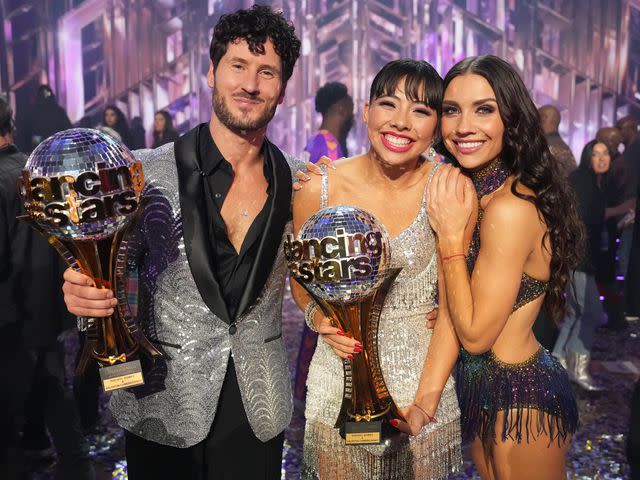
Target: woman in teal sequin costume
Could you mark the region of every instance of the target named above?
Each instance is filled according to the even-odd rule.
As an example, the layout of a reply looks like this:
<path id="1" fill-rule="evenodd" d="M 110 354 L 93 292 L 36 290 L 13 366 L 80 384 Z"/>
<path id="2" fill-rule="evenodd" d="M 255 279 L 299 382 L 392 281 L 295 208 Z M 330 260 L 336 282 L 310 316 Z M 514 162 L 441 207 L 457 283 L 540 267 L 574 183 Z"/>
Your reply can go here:
<path id="1" fill-rule="evenodd" d="M 469 57 L 453 67 L 446 76 L 441 131 L 445 146 L 461 169 L 448 165 L 436 172 L 428 190 L 428 216 L 437 235 L 444 286 L 440 320 L 453 325 L 462 347 L 456 382 L 460 402 L 463 439 L 471 442 L 472 456 L 483 479 L 566 479 L 565 456 L 578 422 L 576 404 L 567 374 L 555 359 L 537 342 L 531 328 L 540 309 L 544 307 L 555 320 L 561 319 L 565 307 L 563 294 L 572 270 L 578 265 L 583 235 L 570 187 L 557 170 L 540 126 L 537 111 L 519 75 L 509 64 L 495 56 Z M 477 208 L 478 221 L 470 245 L 464 243 L 463 229 Z M 471 177 L 464 188 L 459 188 L 462 172 Z"/>

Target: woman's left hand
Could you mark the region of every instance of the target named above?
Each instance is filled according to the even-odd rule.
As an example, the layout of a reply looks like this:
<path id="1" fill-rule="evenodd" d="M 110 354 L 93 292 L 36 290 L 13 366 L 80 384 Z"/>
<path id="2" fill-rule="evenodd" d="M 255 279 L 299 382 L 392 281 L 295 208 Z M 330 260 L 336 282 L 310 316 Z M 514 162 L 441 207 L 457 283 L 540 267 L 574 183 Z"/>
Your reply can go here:
<path id="1" fill-rule="evenodd" d="M 461 241 L 476 200 L 475 190 L 470 179 L 463 175 L 459 169 L 445 163 L 434 174 L 428 186 L 427 195 L 427 211 L 429 220 L 440 241 L 445 240 Z"/>
<path id="2" fill-rule="evenodd" d="M 414 403 L 399 409 L 399 411 L 404 419 L 394 419 L 390 421 L 392 425 L 399 430 L 410 435 L 414 436 L 418 435 L 421 431 L 431 421 Z"/>

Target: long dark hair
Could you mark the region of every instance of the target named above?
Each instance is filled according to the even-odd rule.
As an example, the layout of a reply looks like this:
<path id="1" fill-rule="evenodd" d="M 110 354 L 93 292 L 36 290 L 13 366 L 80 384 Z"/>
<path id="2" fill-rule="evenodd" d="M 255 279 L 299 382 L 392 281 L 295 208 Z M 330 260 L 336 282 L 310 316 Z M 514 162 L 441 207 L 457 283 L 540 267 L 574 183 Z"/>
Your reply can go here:
<path id="1" fill-rule="evenodd" d="M 594 139 L 588 142 L 583 149 L 581 155 L 578 169 L 589 174 L 592 181 L 598 188 L 604 191 L 606 190 L 611 164 L 607 172 L 597 175 L 592 166 L 592 158 L 593 150 L 596 144 L 600 144 L 604 145 L 610 157 L 611 162 L 613 158 L 609 147 L 606 143 Z"/>
<path id="2" fill-rule="evenodd" d="M 571 277 L 572 272 L 580 263 L 584 242 L 584 232 L 577 209 L 576 199 L 567 179 L 562 174 L 550 151 L 540 124 L 539 114 L 522 80 L 514 68 L 505 61 L 493 55 L 466 58 L 454 66 L 445 76 L 444 83 L 445 90 L 454 78 L 466 74 L 476 74 L 486 79 L 495 93 L 500 115 L 505 128 L 501 158 L 515 179 L 511 186 L 512 194 L 522 199 L 532 202 L 544 219 L 547 229 L 543 241 L 543 246 L 548 237 L 551 247 L 550 278 L 544 306 L 551 318 L 557 322 L 563 317 L 565 310 L 565 288 Z M 519 182 L 535 192 L 533 196 L 522 194 L 516 190 Z"/>
<path id="3" fill-rule="evenodd" d="M 164 129 L 159 132 L 153 129 L 153 142 L 154 148 L 162 144 L 168 137 L 172 141 L 177 137 L 177 133 L 173 125 L 173 120 L 169 112 L 165 110 L 160 110 L 155 113 L 155 115 L 160 115 L 164 118 L 165 122 Z"/>
<path id="4" fill-rule="evenodd" d="M 608 145 L 604 142 L 595 139 L 588 142 L 584 147 L 582 151 L 578 168 L 589 170 L 593 171 L 591 159 L 594 147 L 599 143 L 604 145 L 612 161 L 613 157 Z"/>
<path id="5" fill-rule="evenodd" d="M 131 134 L 126 117 L 120 108 L 115 105 L 107 105 L 104 110 L 103 115 L 103 124 L 107 126 L 105 119 L 105 117 L 107 110 L 112 110 L 116 115 L 116 124 L 110 128 L 116 131 L 120 136 L 122 141 L 127 147 L 131 147 Z"/>

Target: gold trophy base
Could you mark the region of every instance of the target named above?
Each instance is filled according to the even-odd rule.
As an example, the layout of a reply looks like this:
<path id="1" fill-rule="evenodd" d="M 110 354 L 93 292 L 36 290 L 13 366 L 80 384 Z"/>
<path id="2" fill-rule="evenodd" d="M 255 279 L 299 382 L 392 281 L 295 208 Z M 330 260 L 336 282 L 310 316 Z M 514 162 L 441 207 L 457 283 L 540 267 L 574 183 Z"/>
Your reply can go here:
<path id="1" fill-rule="evenodd" d="M 383 421 L 381 420 L 379 421 L 374 421 L 356 422 L 348 421 L 344 423 L 344 437 L 346 445 L 376 445 L 382 443 L 383 433 L 382 435 Z"/>
<path id="2" fill-rule="evenodd" d="M 99 368 L 99 372 L 104 391 L 108 392 L 124 388 L 132 387 L 144 384 L 141 365 L 139 360 L 134 360 L 111 366 L 106 366 Z"/>
<path id="3" fill-rule="evenodd" d="M 342 404 L 335 425 L 347 445 L 379 444 L 391 437 L 402 435 L 398 430 L 389 424 L 392 419 L 403 419 L 386 386 L 382 373 L 378 351 L 378 327 L 384 301 L 401 268 L 389 268 L 382 283 L 373 294 L 356 302 L 347 304 L 339 300 L 325 300 L 316 295 L 303 282 L 297 281 L 316 302 L 325 315 L 332 319 L 332 324 L 363 345 L 363 350 L 351 360 L 343 359 L 344 385 Z"/>
<path id="4" fill-rule="evenodd" d="M 128 242 L 124 237 L 131 224 L 111 236 L 96 240 L 74 240 L 58 238 L 48 233 L 29 216 L 17 217 L 27 222 L 45 237 L 71 268 L 93 278 L 96 287 L 111 289 L 119 303 L 110 317 L 94 318 L 88 319 L 85 343 L 75 370 L 75 376 L 83 375 L 91 362 L 95 361 L 98 365 L 103 387 L 105 392 L 144 384 L 141 363 L 137 358 L 142 352 L 152 359 L 163 355 L 146 337 L 135 322 L 127 303 L 126 296 L 125 278 L 128 249 Z"/>

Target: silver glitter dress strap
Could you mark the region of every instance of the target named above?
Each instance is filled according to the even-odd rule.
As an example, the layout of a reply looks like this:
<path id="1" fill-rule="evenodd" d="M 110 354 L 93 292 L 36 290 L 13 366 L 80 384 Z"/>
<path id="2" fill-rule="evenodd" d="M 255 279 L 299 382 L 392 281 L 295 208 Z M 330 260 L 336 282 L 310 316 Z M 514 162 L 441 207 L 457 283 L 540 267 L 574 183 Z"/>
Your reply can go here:
<path id="1" fill-rule="evenodd" d="M 321 209 L 328 208 L 328 170 L 325 165 L 321 165 L 320 167 L 322 171 L 322 181 L 321 188 L 320 205 Z"/>

